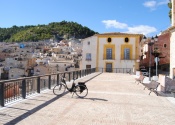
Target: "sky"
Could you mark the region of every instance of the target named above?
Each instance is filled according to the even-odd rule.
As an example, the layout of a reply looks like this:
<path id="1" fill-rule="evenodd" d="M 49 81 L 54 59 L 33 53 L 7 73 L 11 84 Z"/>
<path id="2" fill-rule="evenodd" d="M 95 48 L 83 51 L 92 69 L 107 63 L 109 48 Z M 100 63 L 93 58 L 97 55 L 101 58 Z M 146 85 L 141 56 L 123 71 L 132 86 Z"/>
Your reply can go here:
<path id="1" fill-rule="evenodd" d="M 101 33 L 117 32 L 128 33 L 136 33 L 143 34 L 149 37 L 154 36 L 165 30 L 171 26 L 171 22 L 168 15 L 170 9 L 169 9 L 167 4 L 170 0 L 0 0 L 0 28 L 8 28 L 14 26 L 14 25 L 19 26 L 33 25 L 44 24 L 46 25 L 52 22 L 70 21 L 75 22 L 87 27 L 96 32 Z"/>

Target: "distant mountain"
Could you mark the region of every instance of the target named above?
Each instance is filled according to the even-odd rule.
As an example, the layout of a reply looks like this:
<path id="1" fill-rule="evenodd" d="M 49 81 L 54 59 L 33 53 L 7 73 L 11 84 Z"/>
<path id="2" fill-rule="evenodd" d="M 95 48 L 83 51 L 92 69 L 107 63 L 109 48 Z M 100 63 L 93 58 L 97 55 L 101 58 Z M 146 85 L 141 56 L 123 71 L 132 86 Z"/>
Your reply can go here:
<path id="1" fill-rule="evenodd" d="M 31 41 L 36 41 L 36 42 L 40 40 L 53 39 L 57 40 L 64 39 L 72 38 L 81 39 L 91 36 L 95 34 L 97 34 L 99 33 L 92 30 L 85 26 L 82 26 L 82 25 L 75 22 L 71 22 L 63 21 L 61 22 L 54 22 L 50 23 L 47 25 L 41 25 L 33 26 L 35 25 L 21 26 L 14 26 L 10 28 L 0 28 L 0 42 L 21 42 L 26 41 L 24 42 Z"/>

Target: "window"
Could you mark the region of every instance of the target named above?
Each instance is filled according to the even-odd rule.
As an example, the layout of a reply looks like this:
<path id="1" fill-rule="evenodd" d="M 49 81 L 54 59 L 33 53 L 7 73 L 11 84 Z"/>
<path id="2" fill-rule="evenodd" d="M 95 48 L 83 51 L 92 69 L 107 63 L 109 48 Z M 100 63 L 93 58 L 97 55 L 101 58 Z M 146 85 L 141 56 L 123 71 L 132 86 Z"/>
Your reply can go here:
<path id="1" fill-rule="evenodd" d="M 162 46 L 165 48 L 168 46 L 165 44 Z"/>
<path id="2" fill-rule="evenodd" d="M 86 53 L 86 60 L 91 60 L 91 53 Z"/>
<path id="3" fill-rule="evenodd" d="M 106 59 L 112 59 L 112 48 L 107 48 L 106 51 Z"/>
<path id="4" fill-rule="evenodd" d="M 129 58 L 130 60 L 130 49 L 129 48 L 125 48 L 124 51 L 124 59 L 128 60 Z"/>
<path id="5" fill-rule="evenodd" d="M 112 41 L 111 38 L 108 38 L 107 41 L 108 42 L 110 43 Z"/>
<path id="6" fill-rule="evenodd" d="M 127 43 L 129 42 L 129 38 L 127 36 L 125 39 L 126 44 Z"/>

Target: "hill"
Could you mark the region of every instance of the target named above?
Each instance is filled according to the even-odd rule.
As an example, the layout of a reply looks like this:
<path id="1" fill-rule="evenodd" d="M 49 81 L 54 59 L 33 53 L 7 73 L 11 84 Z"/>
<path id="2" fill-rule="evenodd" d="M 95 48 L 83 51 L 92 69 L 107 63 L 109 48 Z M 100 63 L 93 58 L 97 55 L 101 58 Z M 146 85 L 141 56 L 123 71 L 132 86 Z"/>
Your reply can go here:
<path id="1" fill-rule="evenodd" d="M 85 26 L 82 26 L 82 25 L 75 22 L 71 22 L 63 21 L 61 22 L 54 22 L 50 23 L 47 25 L 41 25 L 33 26 L 35 25 L 21 26 L 14 26 L 10 28 L 0 28 L 0 42 L 19 42 L 26 41 L 24 42 L 31 41 L 36 41 L 50 39 L 55 39 L 57 40 L 61 38 L 67 39 L 73 37 L 78 39 L 82 39 L 99 33 L 92 30 Z"/>

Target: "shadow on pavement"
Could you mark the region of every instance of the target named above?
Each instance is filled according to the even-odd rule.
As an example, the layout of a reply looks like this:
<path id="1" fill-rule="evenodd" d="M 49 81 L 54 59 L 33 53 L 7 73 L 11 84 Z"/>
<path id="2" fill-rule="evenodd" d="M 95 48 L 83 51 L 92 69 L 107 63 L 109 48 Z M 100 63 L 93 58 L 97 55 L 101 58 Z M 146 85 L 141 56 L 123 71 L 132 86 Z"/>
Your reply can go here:
<path id="1" fill-rule="evenodd" d="M 36 107 L 31 110 L 29 110 L 29 111 L 25 113 L 10 121 L 3 125 L 12 125 L 16 124 L 22 120 L 26 118 L 39 110 L 45 107 L 51 103 L 55 101 L 68 93 L 69 92 L 65 92 L 65 93 L 59 96 L 57 96 L 40 105 Z M 8 107 L 11 108 L 13 107 Z M 23 110 L 25 109 L 20 109 Z"/>
<path id="2" fill-rule="evenodd" d="M 168 92 L 158 92 L 158 96 L 167 97 L 173 97 L 174 98 L 175 97 L 174 93 Z"/>
<path id="3" fill-rule="evenodd" d="M 76 98 L 79 99 L 86 99 L 94 101 L 107 101 L 109 100 L 98 98 Z"/>

